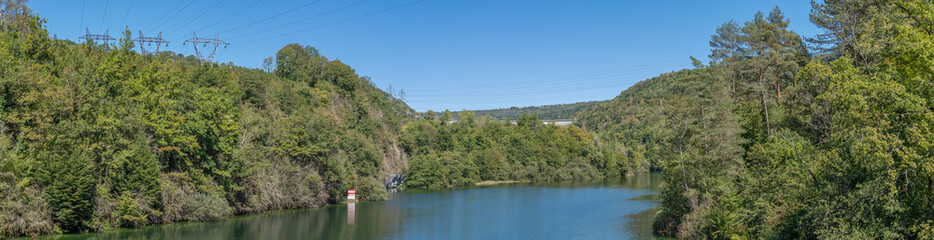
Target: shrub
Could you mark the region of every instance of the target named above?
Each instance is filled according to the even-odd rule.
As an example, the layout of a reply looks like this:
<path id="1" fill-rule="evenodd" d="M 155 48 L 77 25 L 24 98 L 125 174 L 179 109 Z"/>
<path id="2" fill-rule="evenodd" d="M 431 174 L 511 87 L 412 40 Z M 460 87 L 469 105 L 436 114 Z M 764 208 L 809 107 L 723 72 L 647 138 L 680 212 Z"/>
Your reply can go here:
<path id="1" fill-rule="evenodd" d="M 160 179 L 162 187 L 162 198 L 164 210 L 163 218 L 165 222 L 194 221 L 211 221 L 223 219 L 232 214 L 232 209 L 224 198 L 213 192 L 206 192 L 195 189 L 193 185 L 187 181 L 187 174 L 169 173 L 164 175 Z"/>
<path id="2" fill-rule="evenodd" d="M 42 191 L 30 186 L 19 186 L 22 185 L 28 185 L 28 181 L 22 180 L 18 183 L 15 176 L 11 173 L 4 173 L 0 172 L 0 236 L 30 236 L 34 237 L 39 235 L 56 233 L 57 229 L 57 225 L 53 220 L 52 212 L 47 205 L 46 199 Z"/>
<path id="3" fill-rule="evenodd" d="M 366 177 L 366 181 L 362 181 L 360 186 L 356 188 L 357 192 L 357 197 L 362 200 L 371 201 L 377 201 L 389 199 L 384 184 L 374 177 Z"/>
<path id="4" fill-rule="evenodd" d="M 152 223 L 151 219 L 161 217 L 161 212 L 152 208 L 151 200 L 141 194 L 135 194 L 126 192 L 120 196 L 115 207 L 116 210 L 120 217 L 122 227 L 136 227 L 148 225 Z"/>

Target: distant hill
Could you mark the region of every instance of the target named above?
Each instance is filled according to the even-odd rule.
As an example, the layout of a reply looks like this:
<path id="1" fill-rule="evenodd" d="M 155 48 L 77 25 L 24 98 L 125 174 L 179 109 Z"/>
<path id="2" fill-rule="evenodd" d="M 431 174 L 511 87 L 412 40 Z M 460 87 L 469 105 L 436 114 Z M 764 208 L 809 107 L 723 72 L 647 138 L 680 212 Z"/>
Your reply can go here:
<path id="1" fill-rule="evenodd" d="M 518 119 L 521 115 L 525 113 L 529 114 L 533 113 L 537 113 L 540 119 L 546 120 L 561 119 L 574 119 L 579 112 L 606 101 L 590 101 L 588 102 L 583 102 L 564 104 L 537 106 L 521 107 L 513 107 L 500 109 L 478 110 L 471 110 L 477 116 L 482 116 L 489 115 L 494 118 L 499 119 Z M 457 118 L 456 112 L 454 117 Z"/>

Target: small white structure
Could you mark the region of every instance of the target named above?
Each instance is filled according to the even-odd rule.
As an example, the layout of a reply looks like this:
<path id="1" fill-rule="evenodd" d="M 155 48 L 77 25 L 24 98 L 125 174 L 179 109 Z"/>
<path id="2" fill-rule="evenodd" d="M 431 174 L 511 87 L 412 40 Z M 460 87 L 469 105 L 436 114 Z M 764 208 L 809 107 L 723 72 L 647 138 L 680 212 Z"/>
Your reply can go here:
<path id="1" fill-rule="evenodd" d="M 348 192 L 347 200 L 355 200 L 355 190 L 353 189 L 349 189 Z"/>

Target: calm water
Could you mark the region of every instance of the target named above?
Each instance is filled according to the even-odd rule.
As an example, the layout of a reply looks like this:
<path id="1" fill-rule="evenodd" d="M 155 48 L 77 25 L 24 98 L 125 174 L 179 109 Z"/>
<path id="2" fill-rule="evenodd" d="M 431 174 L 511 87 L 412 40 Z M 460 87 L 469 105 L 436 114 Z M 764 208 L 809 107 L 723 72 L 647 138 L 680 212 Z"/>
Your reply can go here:
<path id="1" fill-rule="evenodd" d="M 237 217 L 220 222 L 204 223 L 184 223 L 95 234 L 55 236 L 59 239 L 260 239 L 264 240 L 279 239 L 651 239 L 651 224 L 655 215 L 656 199 L 661 176 L 652 174 L 593 183 L 561 184 L 519 184 L 440 191 L 409 191 L 391 194 L 389 201 L 334 205 L 316 209 L 281 211 L 264 214 Z"/>

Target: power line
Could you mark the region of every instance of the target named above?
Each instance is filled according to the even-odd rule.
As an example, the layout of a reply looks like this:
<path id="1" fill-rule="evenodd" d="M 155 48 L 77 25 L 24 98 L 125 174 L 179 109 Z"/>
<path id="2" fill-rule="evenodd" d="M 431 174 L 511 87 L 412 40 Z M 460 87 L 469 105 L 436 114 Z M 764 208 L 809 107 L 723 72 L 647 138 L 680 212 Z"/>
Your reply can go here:
<path id="1" fill-rule="evenodd" d="M 304 18 L 288 23 L 279 25 L 275 27 L 271 28 L 266 28 L 260 31 L 252 32 L 252 33 L 236 35 L 228 39 L 234 39 L 246 36 L 256 35 L 257 34 L 270 31 L 281 28 L 298 23 L 308 20 L 323 16 L 329 14 L 342 10 L 343 10 L 366 2 L 370 0 L 365 0 L 357 2 L 341 7 L 337 8 L 321 13 Z"/>
<path id="2" fill-rule="evenodd" d="M 411 97 L 406 103 L 413 105 L 430 105 L 437 104 L 442 100 L 459 102 L 460 104 L 469 103 L 493 103 L 507 101 L 534 101 L 564 99 L 583 96 L 587 96 L 592 97 L 604 94 L 610 98 L 619 94 L 623 91 L 637 83 L 637 79 L 629 78 L 634 81 L 621 81 L 617 83 L 611 83 L 596 85 L 565 88 L 558 90 L 532 91 L 520 93 L 512 93 L 500 94 L 464 96 L 430 97 Z M 540 103 L 532 105 L 542 105 Z M 580 94 L 587 93 L 588 95 Z M 638 78 L 640 80 L 645 78 Z"/>
<path id="3" fill-rule="evenodd" d="M 164 14 L 160 16 L 156 19 L 152 21 L 147 25 L 144 27 L 142 27 L 147 29 L 155 24 L 172 12 L 173 12 L 177 9 L 183 4 L 186 2 L 182 1 L 179 1 L 175 6 Z"/>
<path id="4" fill-rule="evenodd" d="M 222 51 L 221 52 L 217 54 L 217 58 L 220 58 L 226 53 L 227 49 L 228 48 L 224 48 L 220 50 Z"/>
<path id="5" fill-rule="evenodd" d="M 668 72 L 662 68 L 661 69 L 649 70 L 616 75 L 612 75 L 587 78 L 567 79 L 565 83 L 544 85 L 537 87 L 529 87 L 525 89 L 520 88 L 516 90 L 503 90 L 505 93 L 498 92 L 487 95 L 483 95 L 484 98 L 498 98 L 505 97 L 528 96 L 537 95 L 542 93 L 555 92 L 563 92 L 571 90 L 597 90 L 628 83 L 619 80 L 626 79 L 630 79 L 645 74 L 653 74 L 661 72 Z M 488 92 L 488 91 L 473 93 L 463 93 L 459 92 L 447 94 L 432 95 L 428 94 L 411 94 L 410 96 L 419 98 L 440 99 L 465 98 L 473 98 Z"/>
<path id="6" fill-rule="evenodd" d="M 476 92 L 480 93 L 488 91 L 489 89 L 510 88 L 523 88 L 519 90 L 541 89 L 537 86 L 551 86 L 554 84 L 542 84 L 549 80 L 563 80 L 572 79 L 580 84 L 581 78 L 593 79 L 594 77 L 603 76 L 614 73 L 634 72 L 641 69 L 648 70 L 682 61 L 680 58 L 676 58 L 657 62 L 630 66 L 626 69 L 604 71 L 576 74 L 515 82 L 511 82 L 481 85 L 454 86 L 450 86 L 442 88 L 416 88 L 417 92 L 440 93 L 446 90 L 454 89 L 458 90 L 456 94 L 422 95 L 416 94 L 415 97 L 425 97 L 448 98 L 453 95 L 462 94 L 469 92 Z M 463 82 L 457 80 L 470 79 L 475 79 L 486 76 L 505 75 L 511 75 L 538 69 L 558 67 L 566 68 L 575 64 L 585 63 L 591 61 L 600 60 L 622 55 L 631 55 L 644 52 L 650 52 L 663 47 L 656 47 L 654 48 L 641 48 L 637 51 L 632 51 L 614 54 L 612 55 L 573 61 L 569 63 L 551 64 L 543 65 L 512 71 L 505 71 L 477 74 L 467 76 L 443 79 L 446 81 Z M 585 84 L 594 84 L 604 82 L 614 81 L 608 79 L 599 81 L 589 81 Z M 528 87 L 529 84 L 537 84 L 534 86 Z M 680 43 L 676 46 L 682 46 L 685 44 Z M 415 91 L 410 88 L 410 92 Z M 642 71 L 636 74 L 648 71 Z"/>
<path id="7" fill-rule="evenodd" d="M 410 95 L 408 104 L 435 104 L 439 100 L 455 100 L 462 103 L 467 102 L 487 102 L 491 100 L 512 99 L 520 98 L 525 101 L 543 99 L 556 99 L 560 96 L 569 96 L 569 93 L 588 92 L 604 89 L 614 89 L 614 92 L 623 90 L 626 85 L 632 85 L 630 82 L 620 80 L 631 79 L 647 73 L 657 73 L 661 67 L 667 66 L 676 60 L 672 59 L 651 64 L 645 64 L 638 68 L 629 67 L 625 69 L 620 69 L 546 78 L 520 82 L 507 83 L 505 84 L 524 83 L 533 83 L 552 82 L 547 79 L 564 80 L 560 83 L 551 83 L 528 86 L 513 86 L 513 90 L 508 90 L 504 92 L 488 93 L 490 89 L 502 89 L 503 84 L 496 84 L 484 85 L 485 89 L 476 89 L 472 91 L 464 91 L 464 87 L 449 87 L 445 89 L 456 89 L 457 93 L 442 93 L 445 91 L 417 90 L 427 94 L 416 94 Z"/>
<path id="8" fill-rule="evenodd" d="M 621 84 L 620 78 L 628 78 L 645 74 L 658 72 L 658 67 L 654 68 L 646 68 L 642 71 L 631 71 L 621 72 L 617 74 L 605 74 L 587 77 L 563 78 L 563 82 L 529 86 L 516 86 L 506 93 L 498 93 L 490 97 L 533 95 L 533 94 L 557 91 L 563 91 L 582 88 L 587 89 L 598 89 Z M 461 91 L 460 88 L 450 88 L 457 91 L 451 93 L 434 95 L 426 94 L 414 94 L 409 96 L 424 98 L 440 98 L 444 99 L 462 97 L 471 97 L 489 92 L 489 88 L 481 90 L 467 91 Z M 508 90 L 501 88 L 494 88 L 503 91 Z M 434 94 L 438 91 L 430 91 Z"/>
<path id="9" fill-rule="evenodd" d="M 120 27 L 126 27 L 126 21 L 135 0 L 131 0 L 128 8 L 122 23 Z"/>
<path id="10" fill-rule="evenodd" d="M 592 89 L 576 89 L 565 91 L 558 93 L 545 93 L 531 94 L 527 96 L 508 96 L 504 97 L 494 96 L 490 97 L 486 96 L 474 96 L 458 98 L 435 99 L 415 98 L 408 98 L 406 102 L 409 106 L 422 105 L 436 105 L 445 104 L 442 100 L 447 101 L 446 105 L 456 101 L 458 106 L 464 106 L 468 104 L 494 104 L 510 102 L 512 106 L 536 106 L 574 102 L 580 102 L 612 99 L 631 86 L 621 85 L 603 86 L 597 93 Z M 463 107 L 469 109 L 472 107 Z M 508 105 L 500 108 L 508 107 Z"/>
<path id="11" fill-rule="evenodd" d="M 179 25 L 175 28 L 167 32 L 173 32 L 179 29 L 192 22 L 198 18 L 209 12 L 218 6 L 226 0 L 218 0 L 212 5 L 208 7 L 208 9 L 196 14 L 189 18 L 185 20 L 182 21 L 185 22 Z"/>
<path id="12" fill-rule="evenodd" d="M 511 91 L 506 93 L 484 94 L 467 94 L 455 95 L 451 94 L 442 96 L 440 95 L 426 95 L 410 94 L 410 98 L 425 99 L 464 99 L 475 98 L 496 99 L 500 99 L 520 97 L 535 96 L 551 93 L 556 94 L 572 91 L 599 90 L 606 89 L 618 86 L 624 85 L 628 82 L 621 81 L 627 79 L 632 79 L 634 74 L 623 76 L 614 76 L 607 81 L 602 81 L 598 83 L 588 84 L 583 84 L 577 83 L 566 86 L 558 86 L 549 88 L 535 89 L 531 89 L 520 91 Z"/>
<path id="13" fill-rule="evenodd" d="M 322 0 L 316 0 L 290 10 L 285 11 L 281 13 L 277 14 L 271 16 L 255 22 L 248 24 L 221 31 L 217 33 L 223 33 L 254 25 L 259 23 L 264 22 L 269 20 L 298 10 L 307 7 L 316 3 L 320 2 Z"/>
<path id="14" fill-rule="evenodd" d="M 467 75 L 445 79 L 451 81 L 456 80 L 473 79 L 481 77 L 501 75 L 512 74 L 540 69 L 559 67 L 567 67 L 570 63 L 563 62 L 559 63 L 541 65 L 522 69 L 485 73 Z M 652 52 L 663 49 L 672 49 L 672 46 L 654 46 L 656 47 L 645 48 L 641 48 L 637 51 L 630 51 L 597 57 L 578 60 L 573 62 L 577 64 L 617 57 L 621 55 L 632 55 L 641 53 Z M 674 46 L 685 46 L 692 41 L 686 41 L 675 42 Z"/>
<path id="15" fill-rule="evenodd" d="M 96 6 L 94 11 L 92 15 L 89 17 L 89 21 L 87 27 L 85 28 L 92 27 L 93 27 L 94 17 L 95 16 L 97 16 L 97 14 L 100 9 L 102 4 L 103 4 L 103 0 L 100 0 Z"/>
<path id="16" fill-rule="evenodd" d="M 100 31 L 105 26 L 105 22 L 107 15 L 109 11 L 110 5 L 110 0 L 107 0 L 107 4 L 106 4 L 104 9 L 104 13 L 102 16 L 101 24 L 99 30 Z"/>
<path id="17" fill-rule="evenodd" d="M 222 31 L 218 32 L 218 34 L 227 32 L 254 25 L 259 23 L 264 22 L 277 17 L 296 11 L 314 4 L 319 2 L 322 0 L 316 0 L 318 1 L 313 1 L 300 6 L 268 17 L 248 24 L 232 28 Z"/>
<path id="18" fill-rule="evenodd" d="M 266 40 L 279 37 L 301 33 L 310 31 L 342 23 L 347 22 L 366 17 L 386 12 L 397 9 L 414 5 L 420 3 L 428 1 L 426 0 L 417 1 L 401 5 L 385 9 L 376 11 L 361 15 L 349 18 L 326 24 L 306 29 L 288 33 L 282 34 L 275 36 L 271 36 L 263 38 L 239 42 L 239 44 L 248 43 Z"/>
<path id="19" fill-rule="evenodd" d="M 155 27 L 153 27 L 153 29 L 157 29 L 166 23 L 167 23 L 172 20 L 171 19 L 175 17 L 183 11 L 193 3 L 196 1 L 192 0 L 186 5 L 180 9 L 161 23 Z"/>
<path id="20" fill-rule="evenodd" d="M 556 96 L 581 96 L 575 93 L 599 91 L 600 90 L 611 91 L 617 95 L 625 89 L 626 82 L 619 82 L 617 83 L 595 85 L 587 87 L 567 88 L 556 90 L 535 91 L 520 93 L 513 93 L 489 95 L 451 96 L 443 97 L 428 97 L 407 95 L 408 99 L 407 103 L 436 103 L 440 100 L 455 100 L 460 103 L 476 100 L 475 102 L 490 102 L 488 101 L 500 102 L 504 100 L 526 100 L 549 99 L 556 99 Z"/>
<path id="21" fill-rule="evenodd" d="M 80 28 L 80 27 L 84 27 L 83 25 L 83 21 L 85 12 L 85 8 L 86 2 L 88 0 L 82 0 L 82 10 L 81 21 L 79 23 L 79 30 Z"/>
<path id="22" fill-rule="evenodd" d="M 261 2 L 261 0 L 257 0 L 251 4 L 244 7 L 240 9 L 225 17 L 220 19 L 215 22 L 208 25 L 197 30 L 195 31 L 202 31 L 213 26 L 226 20 L 251 7 L 260 2 Z"/>
<path id="23" fill-rule="evenodd" d="M 493 87 L 477 88 L 470 90 L 462 90 L 462 88 L 452 87 L 445 90 L 449 91 L 426 91 L 419 88 L 420 92 L 440 93 L 435 95 L 416 94 L 412 96 L 427 97 L 448 97 L 454 95 L 464 95 L 479 94 L 488 92 L 492 89 L 503 90 L 512 90 L 525 91 L 530 90 L 563 89 L 569 87 L 580 85 L 598 84 L 605 83 L 615 83 L 615 78 L 634 75 L 643 74 L 647 72 L 654 72 L 656 68 L 645 68 L 644 71 L 623 71 L 615 73 L 608 73 L 586 76 L 559 78 L 550 78 L 554 80 L 562 80 L 559 82 L 550 82 L 547 84 L 521 85 L 516 85 L 508 87 Z M 546 79 L 537 79 L 537 81 L 544 82 Z M 452 91 L 450 94 L 444 92 Z"/>
<path id="24" fill-rule="evenodd" d="M 428 89 L 419 89 L 419 90 L 432 92 L 449 89 L 455 89 L 459 92 L 481 89 L 500 88 L 504 88 L 528 84 L 535 84 L 539 85 L 543 82 L 550 80 L 561 80 L 577 78 L 582 78 L 608 75 L 612 74 L 627 73 L 638 71 L 651 69 L 662 66 L 667 66 L 673 63 L 684 60 L 678 59 L 671 59 L 658 62 L 631 66 L 627 68 L 583 73 L 552 77 L 542 78 L 523 81 L 509 82 L 482 85 L 464 86 L 451 86 L 442 88 Z"/>

